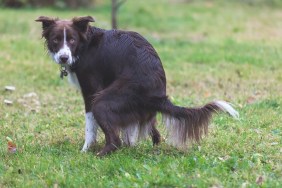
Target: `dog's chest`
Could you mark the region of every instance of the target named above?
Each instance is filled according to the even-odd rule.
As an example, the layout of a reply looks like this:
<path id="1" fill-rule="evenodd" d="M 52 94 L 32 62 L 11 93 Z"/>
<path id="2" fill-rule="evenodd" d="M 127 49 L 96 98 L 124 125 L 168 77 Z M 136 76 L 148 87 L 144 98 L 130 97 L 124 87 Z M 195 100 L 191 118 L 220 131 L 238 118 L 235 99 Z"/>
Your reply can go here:
<path id="1" fill-rule="evenodd" d="M 76 88 L 76 89 L 81 90 L 81 88 L 79 82 L 77 78 L 77 76 L 75 72 L 68 71 L 68 80 L 70 84 Z"/>

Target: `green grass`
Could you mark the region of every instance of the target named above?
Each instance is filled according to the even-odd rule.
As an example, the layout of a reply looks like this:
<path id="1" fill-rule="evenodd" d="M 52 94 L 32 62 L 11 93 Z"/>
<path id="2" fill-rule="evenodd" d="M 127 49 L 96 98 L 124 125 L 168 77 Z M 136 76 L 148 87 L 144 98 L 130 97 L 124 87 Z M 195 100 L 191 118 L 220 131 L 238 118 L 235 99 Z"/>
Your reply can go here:
<path id="1" fill-rule="evenodd" d="M 172 187 L 282 187 L 282 107 L 282 70 L 281 61 L 282 15 L 280 9 L 269 6 L 250 6 L 244 3 L 226 3 L 226 1 L 192 1 L 186 4 L 179 1 L 128 1 L 121 7 L 119 17 L 119 28 L 137 31 L 146 37 L 154 46 L 162 59 L 168 82 L 168 93 L 175 104 L 186 106 L 200 105 L 215 99 L 222 99 L 232 102 L 241 114 L 241 121 L 236 121 L 225 115 L 215 116 L 208 135 L 200 144 L 195 144 L 187 151 L 180 151 L 164 143 L 157 147 L 152 147 L 150 140 L 144 141 L 132 148 L 123 148 L 111 155 L 101 158 L 94 156 L 104 144 L 104 137 L 100 130 L 98 143 L 91 153 L 80 154 L 84 136 L 84 119 L 83 104 L 80 94 L 69 86 L 66 80 L 59 80 L 59 69 L 46 54 L 40 35 L 42 26 L 34 21 L 38 16 L 43 15 L 65 18 L 82 15 L 93 15 L 97 21 L 93 25 L 110 29 L 110 4 L 99 3 L 95 9 L 79 10 L 27 9 L 22 10 L 0 9 L 0 102 L 0 187 Z M 40 102 L 40 109 L 36 112 L 32 110 L 38 106 L 32 99 L 25 98 L 27 105 L 23 103 L 23 95 L 35 91 Z M 14 155 L 7 152 L 6 136 L 11 137 L 17 145 L 18 150 Z M 11 93 L 3 90 L 6 85 L 16 85 L 16 91 Z M 4 99 L 9 99 L 15 102 L 11 107 L 3 103 Z M 163 127 L 160 123 L 158 127 L 162 130 L 164 140 L 166 135 Z M 261 186 L 256 182 L 259 177 L 263 177 Z"/>

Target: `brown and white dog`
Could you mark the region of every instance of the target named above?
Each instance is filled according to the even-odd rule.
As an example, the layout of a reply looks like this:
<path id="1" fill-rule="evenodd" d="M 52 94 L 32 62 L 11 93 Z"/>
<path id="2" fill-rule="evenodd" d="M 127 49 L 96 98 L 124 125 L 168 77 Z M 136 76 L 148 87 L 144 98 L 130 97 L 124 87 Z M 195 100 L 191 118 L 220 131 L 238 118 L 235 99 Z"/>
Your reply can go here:
<path id="1" fill-rule="evenodd" d="M 221 111 L 226 112 L 235 118 L 238 118 L 238 112 L 231 107 L 227 102 L 221 101 L 215 101 L 198 108 L 188 108 L 176 106 L 171 103 L 166 94 L 166 79 L 160 58 L 150 43 L 139 34 L 135 32 L 115 30 L 105 30 L 95 27 L 90 26 L 88 22 L 94 22 L 93 18 L 89 16 L 85 17 L 77 17 L 70 20 L 62 20 L 41 16 L 35 21 L 42 22 L 43 31 L 41 36 L 46 39 L 46 45 L 55 62 L 66 69 L 62 74 L 68 74 L 69 81 L 77 86 L 81 91 L 85 105 L 85 119 L 86 123 L 85 132 L 85 141 L 82 151 L 86 151 L 95 143 L 98 125 L 105 134 L 106 143 L 104 147 L 97 155 L 102 156 L 119 148 L 123 144 L 133 146 L 138 141 L 150 134 L 154 145 L 160 143 L 160 135 L 155 126 L 157 112 L 161 113 L 169 134 L 169 142 L 173 145 L 179 147 L 185 146 L 189 140 L 199 141 L 204 133 L 207 133 L 208 125 L 213 113 Z"/>

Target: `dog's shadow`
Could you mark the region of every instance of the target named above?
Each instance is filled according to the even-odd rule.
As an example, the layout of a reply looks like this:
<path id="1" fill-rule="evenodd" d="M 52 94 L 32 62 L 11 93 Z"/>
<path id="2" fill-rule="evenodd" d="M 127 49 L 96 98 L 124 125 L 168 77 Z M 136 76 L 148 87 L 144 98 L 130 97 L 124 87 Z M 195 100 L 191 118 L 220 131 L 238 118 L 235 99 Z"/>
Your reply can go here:
<path id="1" fill-rule="evenodd" d="M 197 151 L 197 148 L 193 147 L 192 147 L 187 150 L 181 150 L 174 147 L 164 142 L 163 142 L 156 146 L 153 146 L 150 140 L 145 140 L 140 142 L 134 146 L 127 146 L 123 145 L 118 149 L 116 151 L 99 158 L 103 158 L 123 156 L 130 156 L 135 158 L 133 159 L 144 159 L 144 157 L 168 156 L 177 158 L 189 155 L 195 151 Z M 90 147 L 88 153 L 90 153 L 96 156 L 98 152 L 102 150 L 105 144 L 105 141 L 99 141 L 101 142 L 97 142 L 92 146 Z M 82 142 L 81 147 L 84 146 Z"/>

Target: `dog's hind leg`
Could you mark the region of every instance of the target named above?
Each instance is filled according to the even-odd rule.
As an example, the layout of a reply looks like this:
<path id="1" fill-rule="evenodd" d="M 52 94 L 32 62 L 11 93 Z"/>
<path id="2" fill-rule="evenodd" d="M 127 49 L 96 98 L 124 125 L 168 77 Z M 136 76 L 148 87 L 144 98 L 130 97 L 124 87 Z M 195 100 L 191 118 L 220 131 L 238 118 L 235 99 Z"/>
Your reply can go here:
<path id="1" fill-rule="evenodd" d="M 118 114 L 115 114 L 117 113 L 111 111 L 112 107 L 111 104 L 106 101 L 100 101 L 93 106 L 93 113 L 96 120 L 103 132 L 104 132 L 105 136 L 106 143 L 104 147 L 97 155 L 99 156 L 103 156 L 116 150 L 121 146 L 121 141 L 119 137 L 119 131 L 120 127 L 118 126 L 119 118 Z"/>
<path id="2" fill-rule="evenodd" d="M 152 128 L 150 129 L 152 129 L 150 133 L 151 137 L 152 137 L 152 141 L 154 146 L 159 144 L 161 140 L 161 136 L 159 132 L 156 127 L 156 121 L 157 123 L 156 118 L 155 116 L 154 116 L 151 121 L 150 123 L 152 124 Z"/>
<path id="3" fill-rule="evenodd" d="M 106 143 L 104 147 L 101 151 L 97 153 L 97 156 L 103 156 L 112 152 L 118 149 L 121 145 L 121 141 L 118 135 L 119 130 L 118 129 L 117 127 L 113 128 L 108 125 L 104 124 L 101 124 L 101 128 L 105 134 L 105 137 Z"/>
<path id="4" fill-rule="evenodd" d="M 137 123 L 133 123 L 128 125 L 124 125 L 122 129 L 122 138 L 124 145 L 129 146 L 135 146 L 137 142 L 143 139 L 147 138 L 148 135 L 150 135 L 152 139 L 153 145 L 158 145 L 160 142 L 160 134 L 156 127 L 156 113 L 148 113 L 144 118 L 144 116 L 140 116 L 140 119 L 136 120 Z M 136 118 L 136 113 L 135 116 Z M 145 122 L 144 120 L 145 118 Z"/>

